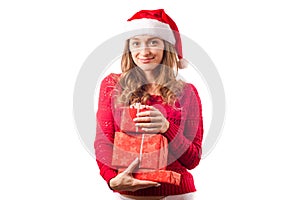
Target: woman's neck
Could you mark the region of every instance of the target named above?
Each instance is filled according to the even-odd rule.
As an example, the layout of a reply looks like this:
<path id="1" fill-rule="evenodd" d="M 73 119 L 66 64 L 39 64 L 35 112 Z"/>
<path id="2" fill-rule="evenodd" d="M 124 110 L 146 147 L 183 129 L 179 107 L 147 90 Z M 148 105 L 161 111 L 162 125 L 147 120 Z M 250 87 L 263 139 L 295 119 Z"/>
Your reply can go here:
<path id="1" fill-rule="evenodd" d="M 145 78 L 146 76 L 147 83 L 149 86 L 147 90 L 147 92 L 151 95 L 161 95 L 159 90 L 158 87 L 158 86 L 155 82 L 155 78 L 152 71 L 147 71 L 143 72 L 145 73 Z"/>
<path id="2" fill-rule="evenodd" d="M 147 90 L 147 92 L 151 95 L 161 95 L 159 89 L 158 90 L 158 85 L 154 83 L 150 83 L 152 84 L 149 84 L 149 86 Z"/>
<path id="3" fill-rule="evenodd" d="M 151 84 L 155 83 L 155 79 L 153 74 L 152 71 L 144 71 L 146 79 L 148 83 L 149 84 Z"/>

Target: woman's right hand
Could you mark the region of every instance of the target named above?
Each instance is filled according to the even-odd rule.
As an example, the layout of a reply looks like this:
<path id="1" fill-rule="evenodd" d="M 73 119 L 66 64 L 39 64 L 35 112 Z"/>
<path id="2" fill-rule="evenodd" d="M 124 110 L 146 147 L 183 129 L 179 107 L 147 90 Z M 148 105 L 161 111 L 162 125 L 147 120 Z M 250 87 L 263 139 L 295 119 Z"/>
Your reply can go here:
<path id="1" fill-rule="evenodd" d="M 119 191 L 134 191 L 150 187 L 159 187 L 160 185 L 159 183 L 151 181 L 141 180 L 133 178 L 132 174 L 133 170 L 137 167 L 139 163 L 139 159 L 137 157 L 128 167 L 126 170 L 119 174 L 115 177 L 110 180 L 109 184 L 111 188 L 111 189 Z"/>

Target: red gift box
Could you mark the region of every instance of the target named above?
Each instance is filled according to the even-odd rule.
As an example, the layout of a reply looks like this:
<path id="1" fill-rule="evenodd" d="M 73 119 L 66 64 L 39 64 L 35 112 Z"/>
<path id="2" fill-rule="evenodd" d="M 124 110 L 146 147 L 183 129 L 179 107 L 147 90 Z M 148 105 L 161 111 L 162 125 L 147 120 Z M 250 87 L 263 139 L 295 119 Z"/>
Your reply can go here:
<path id="1" fill-rule="evenodd" d="M 173 171 L 165 170 L 153 170 L 155 171 L 139 172 L 133 173 L 133 177 L 140 180 L 147 180 L 157 182 L 162 182 L 176 185 L 180 185 L 181 176 L 182 175 L 178 173 Z M 120 173 L 126 169 L 120 169 L 118 172 Z"/>
<path id="2" fill-rule="evenodd" d="M 142 112 L 149 110 L 149 109 L 146 108 L 138 109 L 134 107 L 124 107 L 122 110 L 121 125 L 120 127 L 121 131 L 122 131 L 126 133 L 141 133 L 145 132 L 140 127 L 136 127 L 134 122 L 133 119 L 137 117 L 136 114 Z"/>
<path id="3" fill-rule="evenodd" d="M 166 138 L 160 134 L 128 134 L 121 132 L 116 132 L 115 134 L 113 152 L 112 162 L 112 166 L 119 168 L 127 168 L 137 157 L 141 160 L 138 169 L 140 171 L 152 169 L 152 170 L 165 169 L 167 163 L 168 147 L 167 145 L 168 143 Z"/>

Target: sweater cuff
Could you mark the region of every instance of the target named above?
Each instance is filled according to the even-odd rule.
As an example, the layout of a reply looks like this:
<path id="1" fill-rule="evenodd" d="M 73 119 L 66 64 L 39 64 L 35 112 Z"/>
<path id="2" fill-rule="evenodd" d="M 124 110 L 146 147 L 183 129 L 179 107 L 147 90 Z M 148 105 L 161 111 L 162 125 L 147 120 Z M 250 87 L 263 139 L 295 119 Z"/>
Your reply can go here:
<path id="1" fill-rule="evenodd" d="M 167 138 L 172 151 L 175 154 L 182 154 L 183 151 L 187 150 L 191 142 L 189 141 L 184 137 L 182 127 L 173 122 L 173 120 L 169 120 L 170 125 L 168 131 L 163 135 Z"/>
<path id="2" fill-rule="evenodd" d="M 109 166 L 104 165 L 97 160 L 98 166 L 99 164 L 100 174 L 106 182 L 107 183 L 109 188 L 111 189 L 109 183 L 112 178 L 116 177 L 118 173 L 117 170 L 114 169 L 109 167 Z"/>
<path id="3" fill-rule="evenodd" d="M 169 141 L 170 142 L 174 139 L 179 131 L 179 126 L 175 124 L 174 123 L 172 120 L 168 120 L 169 122 L 169 127 L 165 133 L 163 134 Z"/>
<path id="4" fill-rule="evenodd" d="M 112 170 L 111 173 L 108 174 L 110 175 L 106 175 L 105 178 L 104 178 L 107 183 L 108 187 L 113 191 L 113 190 L 110 186 L 110 180 L 115 177 L 116 177 L 118 173 L 117 174 L 116 170 Z"/>
<path id="5" fill-rule="evenodd" d="M 111 172 L 109 171 L 106 172 L 107 175 L 106 175 L 104 179 L 105 179 L 108 184 L 110 180 L 116 176 L 118 175 L 116 174 L 118 174 L 116 170 L 111 170 Z"/>

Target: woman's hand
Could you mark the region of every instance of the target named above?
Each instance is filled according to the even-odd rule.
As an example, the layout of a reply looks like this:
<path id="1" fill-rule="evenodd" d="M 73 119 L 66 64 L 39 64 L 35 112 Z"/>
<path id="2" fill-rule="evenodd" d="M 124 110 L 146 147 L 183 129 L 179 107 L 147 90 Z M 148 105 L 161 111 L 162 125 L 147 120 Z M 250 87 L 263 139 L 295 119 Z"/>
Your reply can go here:
<path id="1" fill-rule="evenodd" d="M 128 167 L 126 170 L 119 174 L 115 177 L 111 179 L 109 183 L 110 187 L 114 190 L 121 191 L 134 191 L 150 187 L 159 187 L 160 185 L 159 183 L 151 181 L 140 180 L 133 178 L 132 173 L 134 169 L 138 166 L 139 162 L 140 162 L 138 158 L 136 158 Z"/>
<path id="2" fill-rule="evenodd" d="M 137 124 L 134 124 L 138 127 L 142 128 L 142 130 L 146 132 L 157 133 L 164 133 L 168 130 L 169 126 L 169 122 L 168 121 L 160 111 L 156 108 L 152 106 L 148 106 L 148 105 L 144 107 L 151 110 L 138 113 L 137 116 L 138 117 L 133 119 L 133 121 Z"/>

